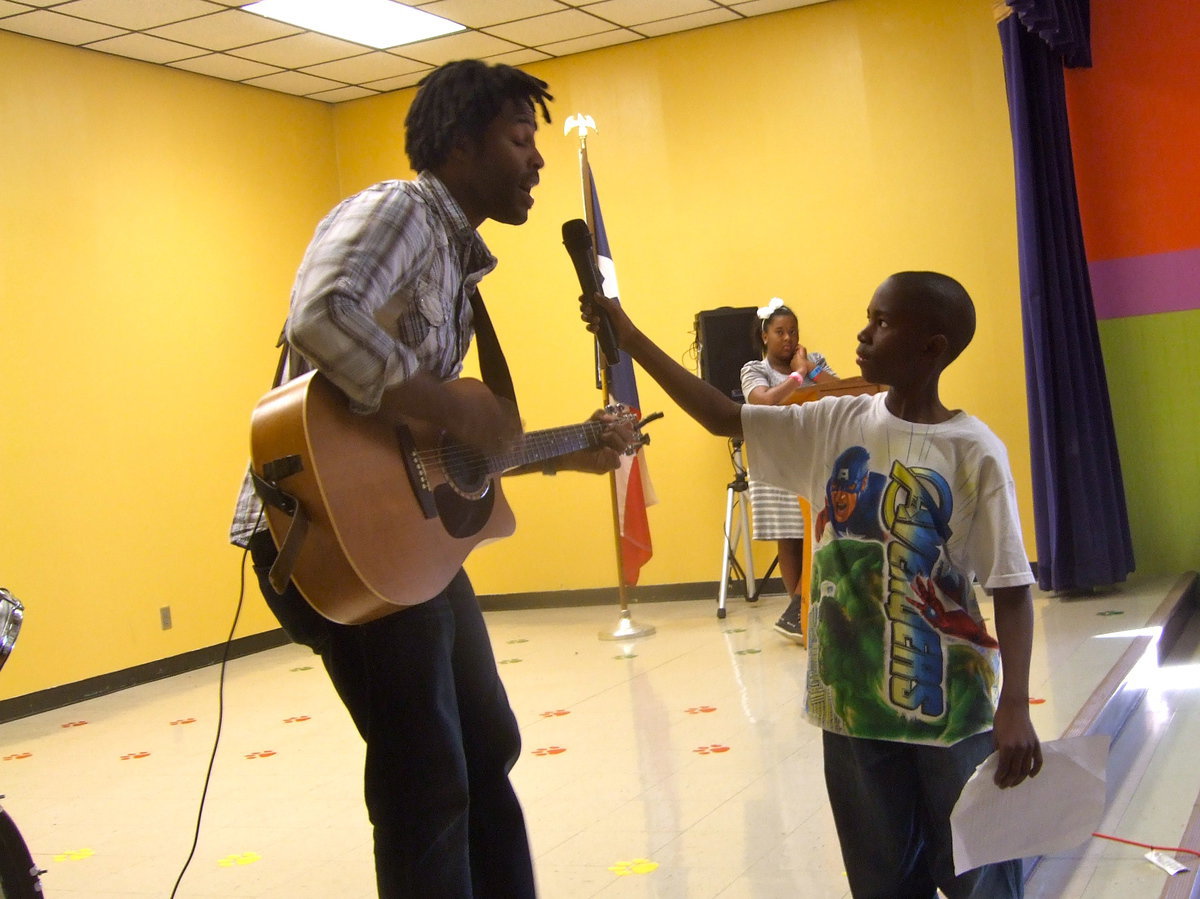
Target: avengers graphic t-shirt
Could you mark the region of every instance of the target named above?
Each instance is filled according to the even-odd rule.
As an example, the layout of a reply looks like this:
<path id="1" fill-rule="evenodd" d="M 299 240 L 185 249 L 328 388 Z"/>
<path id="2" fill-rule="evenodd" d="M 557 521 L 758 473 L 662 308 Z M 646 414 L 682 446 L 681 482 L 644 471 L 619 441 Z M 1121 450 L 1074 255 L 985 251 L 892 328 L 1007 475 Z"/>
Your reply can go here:
<path id="1" fill-rule="evenodd" d="M 1027 585 L 1034 581 L 1022 542 L 1013 481 L 1004 445 L 981 421 L 961 411 L 940 425 L 915 424 L 891 415 L 883 394 L 835 397 L 789 406 L 743 406 L 744 437 L 754 448 L 750 475 L 808 498 L 813 512 L 811 603 L 807 626 L 809 659 L 806 713 L 811 721 L 826 730 L 856 737 L 947 746 L 990 727 L 999 690 L 1000 661 L 997 643 L 981 616 L 972 586 L 975 579 L 987 589 Z"/>

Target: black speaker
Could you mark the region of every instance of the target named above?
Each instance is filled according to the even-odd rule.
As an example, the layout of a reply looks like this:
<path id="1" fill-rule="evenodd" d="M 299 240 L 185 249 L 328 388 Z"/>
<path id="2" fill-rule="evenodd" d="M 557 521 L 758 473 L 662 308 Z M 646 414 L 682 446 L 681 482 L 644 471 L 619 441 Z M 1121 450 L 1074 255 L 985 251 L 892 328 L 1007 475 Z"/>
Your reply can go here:
<path id="1" fill-rule="evenodd" d="M 757 338 L 755 327 L 757 320 L 757 307 L 722 307 L 718 309 L 698 312 L 695 318 L 696 345 L 701 378 L 738 402 L 744 402 L 740 374 L 742 366 L 748 361 L 761 359 L 761 343 Z"/>

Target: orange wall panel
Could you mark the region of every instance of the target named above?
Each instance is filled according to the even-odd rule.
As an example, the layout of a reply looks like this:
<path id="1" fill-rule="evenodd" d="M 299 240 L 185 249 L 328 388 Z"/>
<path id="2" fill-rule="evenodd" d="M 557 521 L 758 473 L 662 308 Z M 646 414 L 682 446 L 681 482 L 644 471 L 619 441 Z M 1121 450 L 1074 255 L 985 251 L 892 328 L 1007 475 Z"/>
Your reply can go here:
<path id="1" fill-rule="evenodd" d="M 1092 4 L 1093 67 L 1067 71 L 1066 81 L 1070 124 L 1086 247 L 1091 261 L 1167 252 L 1200 246 L 1200 73 L 1200 11 L 1193 0 L 1109 0 Z"/>

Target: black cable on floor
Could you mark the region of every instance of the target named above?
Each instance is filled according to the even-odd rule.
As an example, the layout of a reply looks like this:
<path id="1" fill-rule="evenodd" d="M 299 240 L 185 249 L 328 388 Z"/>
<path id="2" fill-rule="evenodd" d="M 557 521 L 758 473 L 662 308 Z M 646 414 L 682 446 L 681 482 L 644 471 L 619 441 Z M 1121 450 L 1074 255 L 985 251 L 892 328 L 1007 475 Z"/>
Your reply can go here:
<path id="1" fill-rule="evenodd" d="M 224 689 L 226 669 L 233 638 L 244 602 L 246 581 L 245 568 L 250 549 L 246 546 L 241 561 L 239 594 L 232 625 L 223 650 L 219 672 L 218 701 L 218 717 L 216 731 L 200 798 L 193 838 L 190 850 L 170 894 L 171 899 L 175 899 L 182 880 L 194 857 L 198 844 L 203 813 L 222 730 L 224 709 Z M 262 516 L 260 511 L 259 522 Z"/>

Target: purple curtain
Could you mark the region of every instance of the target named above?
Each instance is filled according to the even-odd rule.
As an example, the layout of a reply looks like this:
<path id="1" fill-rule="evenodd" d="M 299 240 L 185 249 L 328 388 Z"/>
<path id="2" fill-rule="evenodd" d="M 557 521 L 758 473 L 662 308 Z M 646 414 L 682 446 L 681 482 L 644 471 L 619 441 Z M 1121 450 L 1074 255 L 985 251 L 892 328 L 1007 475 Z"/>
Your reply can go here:
<path id="1" fill-rule="evenodd" d="M 1045 590 L 1080 590 L 1121 582 L 1135 569 L 1123 484 L 1079 218 L 1065 100 L 1064 61 L 1086 64 L 1090 57 L 1087 0 L 1007 0 L 1014 11 L 1000 25 L 1015 161 L 1019 257 L 1035 512 L 1038 585 Z"/>
<path id="2" fill-rule="evenodd" d="M 1068 67 L 1087 67 L 1091 65 L 1090 39 L 1090 9 L 1089 0 L 1006 0 L 1006 5 L 1011 8 L 1025 29 L 1041 38 L 1047 45 L 1061 57 L 1062 63 Z"/>

